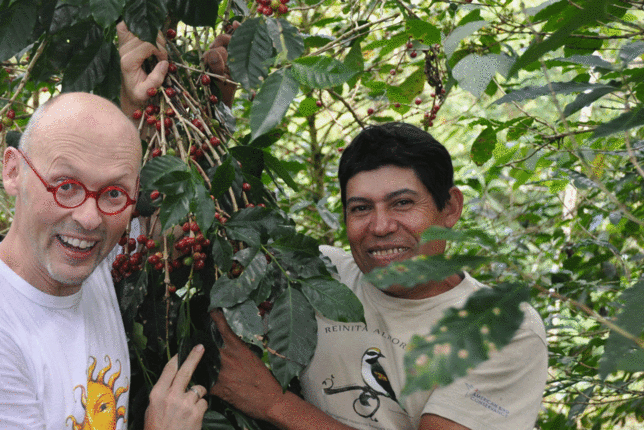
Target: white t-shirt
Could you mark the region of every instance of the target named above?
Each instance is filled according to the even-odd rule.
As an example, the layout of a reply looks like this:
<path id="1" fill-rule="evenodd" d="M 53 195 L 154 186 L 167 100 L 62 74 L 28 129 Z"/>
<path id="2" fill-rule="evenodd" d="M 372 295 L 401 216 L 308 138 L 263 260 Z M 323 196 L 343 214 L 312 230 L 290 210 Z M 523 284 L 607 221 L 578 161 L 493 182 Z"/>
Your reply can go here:
<path id="1" fill-rule="evenodd" d="M 64 297 L 48 295 L 28 284 L 0 260 L 0 430 L 45 429 L 49 430 L 80 429 L 91 420 L 93 428 L 105 430 L 125 429 L 129 394 L 130 370 L 127 342 L 107 261 L 103 262 L 84 283 L 78 293 Z"/>
<path id="2" fill-rule="evenodd" d="M 406 346 L 413 334 L 426 335 L 449 307 L 462 307 L 471 293 L 485 287 L 467 274 L 462 282 L 451 290 L 434 297 L 418 300 L 402 299 L 388 296 L 363 279 L 363 275 L 350 254 L 336 248 L 321 246 L 321 250 L 337 266 L 341 281 L 354 291 L 364 305 L 366 324 L 358 323 L 340 323 L 318 316 L 318 344 L 312 361 L 301 377 L 304 398 L 334 418 L 357 429 L 416 430 L 423 414 L 436 414 L 474 430 L 528 430 L 534 427 L 547 377 L 547 347 L 543 324 L 537 312 L 527 304 L 523 304 L 524 321 L 511 343 L 473 370 L 470 374 L 434 391 L 419 391 L 407 397 L 402 409 L 394 398 L 400 400 L 405 377 L 403 360 Z M 371 370 L 379 367 L 386 373 L 391 388 L 376 384 L 377 378 L 371 377 Z"/>

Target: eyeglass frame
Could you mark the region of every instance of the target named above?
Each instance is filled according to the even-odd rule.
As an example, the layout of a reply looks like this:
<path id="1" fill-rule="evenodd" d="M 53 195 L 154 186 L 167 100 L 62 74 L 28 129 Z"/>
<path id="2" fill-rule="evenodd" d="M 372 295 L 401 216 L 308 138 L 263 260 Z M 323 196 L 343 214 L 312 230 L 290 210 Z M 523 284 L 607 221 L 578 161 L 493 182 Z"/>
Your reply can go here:
<path id="1" fill-rule="evenodd" d="M 54 200 L 59 207 L 66 209 L 71 209 L 76 208 L 84 204 L 89 197 L 94 198 L 97 209 L 103 214 L 108 215 L 116 215 L 122 213 L 129 206 L 135 204 L 137 200 L 130 197 L 126 190 L 119 186 L 111 185 L 102 188 L 96 191 L 89 190 L 82 182 L 72 179 L 67 179 L 61 183 L 55 186 L 48 183 L 40 174 L 36 169 L 30 159 L 20 148 L 16 148 L 27 164 L 40 180 L 43 184 L 48 192 L 52 193 Z M 60 187 L 70 183 L 81 185 L 85 193 L 85 198 L 78 204 L 74 206 L 68 206 L 61 204 L 56 196 L 57 192 Z M 115 212 L 107 212 L 101 209 L 99 205 L 99 197 L 109 189 L 115 189 L 123 192 L 127 198 L 125 205 L 122 208 Z M 140 177 L 137 177 L 137 183 L 136 187 L 138 190 Z"/>

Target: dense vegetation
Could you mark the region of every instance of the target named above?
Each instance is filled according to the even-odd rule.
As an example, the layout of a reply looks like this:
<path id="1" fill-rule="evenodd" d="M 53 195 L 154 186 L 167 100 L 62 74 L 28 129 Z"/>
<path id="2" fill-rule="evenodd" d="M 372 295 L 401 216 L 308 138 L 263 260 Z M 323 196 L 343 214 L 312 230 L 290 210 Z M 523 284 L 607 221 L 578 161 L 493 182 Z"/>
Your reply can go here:
<path id="1" fill-rule="evenodd" d="M 497 287 L 483 310 L 472 306 L 466 318 L 444 320 L 456 328 L 439 341 L 459 345 L 463 332 L 481 352 L 509 337 L 519 301 L 528 299 L 544 316 L 550 343 L 550 377 L 538 426 L 542 429 L 596 429 L 633 428 L 644 418 L 642 310 L 644 303 L 644 142 L 641 127 L 644 123 L 644 10 L 636 0 L 548 1 L 542 4 L 495 0 L 471 1 L 313 1 L 265 2 L 186 0 L 111 0 L 107 1 L 3 0 L 0 4 L 0 107 L 2 145 L 14 144 L 34 108 L 60 91 L 93 91 L 117 101 L 121 82 L 115 26 L 120 17 L 142 39 L 153 41 L 159 29 L 168 37 L 167 49 L 177 69 L 150 100 L 152 108 L 139 117 L 146 153 L 139 210 L 146 218 L 144 234 L 159 229 L 165 239 L 126 246 L 115 272 L 133 353 L 132 414 L 140 413 L 148 387 L 169 355 L 197 340 L 212 343 L 205 315 L 209 304 L 224 307 L 236 330 L 257 348 L 285 388 L 307 361 L 315 346 L 312 318 L 314 310 L 339 320 L 360 320 L 360 307 L 342 286 L 329 278 L 329 270 L 317 253 L 318 242 L 346 246 L 335 174 L 340 152 L 362 126 L 400 119 L 426 128 L 448 147 L 454 158 L 457 182 L 466 195 L 466 212 L 456 231 L 447 235 L 452 243 L 447 261 L 426 260 L 408 265 L 410 280 L 418 270 L 467 267 L 478 279 Z M 232 30 L 232 21 L 239 21 L 228 46 L 230 78 L 239 85 L 231 108 L 221 101 L 219 78 L 200 61 L 215 36 Z M 258 424 L 214 402 L 204 428 L 257 428 Z M 415 369 L 417 375 L 434 375 L 434 379 L 410 379 L 410 385 L 447 382 L 465 367 L 449 356 L 444 367 Z M 1 197 L 4 229 L 11 223 L 11 200 Z M 482 338 L 480 324 L 490 324 L 494 338 Z M 431 348 L 419 338 L 414 353 Z M 448 233 L 427 232 L 428 238 Z"/>

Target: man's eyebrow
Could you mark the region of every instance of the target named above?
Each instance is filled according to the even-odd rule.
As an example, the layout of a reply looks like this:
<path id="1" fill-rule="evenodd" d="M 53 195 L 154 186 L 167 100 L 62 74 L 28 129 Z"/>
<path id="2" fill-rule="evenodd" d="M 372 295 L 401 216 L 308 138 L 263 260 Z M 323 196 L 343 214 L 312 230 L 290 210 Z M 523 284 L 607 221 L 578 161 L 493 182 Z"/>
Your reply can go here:
<path id="1" fill-rule="evenodd" d="M 414 190 L 406 188 L 401 189 L 386 194 L 384 200 L 389 201 L 401 196 L 410 194 L 413 195 L 418 195 L 418 192 Z M 372 199 L 364 197 L 356 196 L 355 197 L 351 197 L 347 199 L 347 204 L 354 203 L 368 203 L 372 201 Z"/>

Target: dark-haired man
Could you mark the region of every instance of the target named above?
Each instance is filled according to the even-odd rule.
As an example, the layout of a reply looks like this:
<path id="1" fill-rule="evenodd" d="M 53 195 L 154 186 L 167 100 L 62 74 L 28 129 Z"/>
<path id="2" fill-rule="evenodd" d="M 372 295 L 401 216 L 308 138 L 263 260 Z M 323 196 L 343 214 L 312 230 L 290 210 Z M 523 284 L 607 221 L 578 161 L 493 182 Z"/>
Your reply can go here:
<path id="1" fill-rule="evenodd" d="M 291 393 L 284 393 L 261 363 L 248 352 L 226 325 L 221 313 L 213 313 L 213 318 L 224 335 L 226 347 L 222 349 L 222 372 L 213 392 L 256 418 L 269 421 L 282 429 L 483 430 L 530 430 L 534 426 L 546 380 L 547 350 L 543 323 L 534 309 L 524 303 L 524 321 L 511 343 L 464 377 L 436 390 L 415 392 L 399 404 L 405 376 L 403 359 L 406 346 L 412 334 L 428 334 L 447 308 L 462 306 L 471 294 L 484 286 L 465 273 L 407 288 L 395 285 L 382 292 L 365 280 L 363 275 L 377 268 L 421 254 L 435 255 L 445 251 L 445 241 L 420 242 L 422 232 L 431 226 L 453 227 L 460 218 L 463 206 L 463 194 L 454 184 L 451 159 L 446 149 L 429 134 L 409 124 L 391 123 L 364 129 L 344 151 L 340 162 L 339 175 L 346 228 L 351 254 L 325 245 L 321 249 L 338 268 L 340 280 L 351 288 L 363 303 L 367 324 L 341 324 L 318 316 L 318 345 L 313 359 L 300 378 L 306 402 Z"/>

